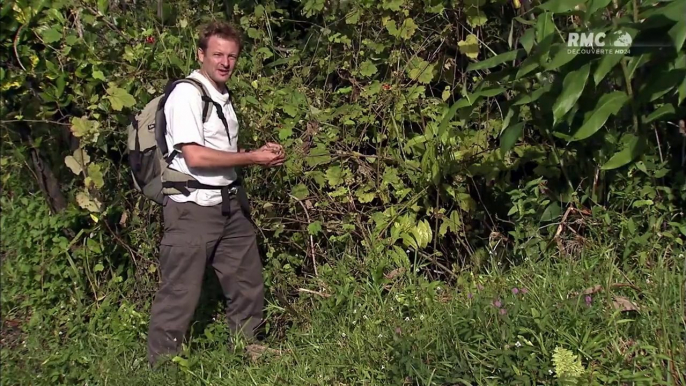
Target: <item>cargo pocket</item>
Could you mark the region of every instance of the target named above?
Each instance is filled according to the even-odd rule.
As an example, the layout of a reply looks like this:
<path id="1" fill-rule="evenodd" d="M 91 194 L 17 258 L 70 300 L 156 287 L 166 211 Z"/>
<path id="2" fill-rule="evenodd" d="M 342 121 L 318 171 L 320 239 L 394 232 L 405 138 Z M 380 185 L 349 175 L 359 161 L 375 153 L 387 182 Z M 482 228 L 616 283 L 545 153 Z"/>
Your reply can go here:
<path id="1" fill-rule="evenodd" d="M 176 293 L 181 293 L 196 289 L 201 284 L 205 266 L 206 258 L 206 244 L 192 234 L 181 232 L 165 232 L 160 244 L 160 274 L 162 278 L 163 284 Z"/>

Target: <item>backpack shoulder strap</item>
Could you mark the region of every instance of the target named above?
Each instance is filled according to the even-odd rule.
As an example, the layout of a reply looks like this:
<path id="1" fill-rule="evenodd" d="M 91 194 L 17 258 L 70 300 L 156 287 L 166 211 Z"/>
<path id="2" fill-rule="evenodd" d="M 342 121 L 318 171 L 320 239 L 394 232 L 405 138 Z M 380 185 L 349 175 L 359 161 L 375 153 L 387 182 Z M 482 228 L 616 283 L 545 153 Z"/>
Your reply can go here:
<path id="1" fill-rule="evenodd" d="M 209 93 L 204 84 L 198 80 L 188 77 L 177 80 L 175 83 L 177 84 L 180 83 L 186 83 L 194 85 L 198 90 L 200 92 L 203 103 L 203 110 L 202 117 L 204 123 L 208 120 L 210 112 L 210 104 L 212 101 L 209 95 Z"/>
<path id="2" fill-rule="evenodd" d="M 209 117 L 210 112 L 209 93 L 202 83 L 194 79 L 188 77 L 169 81 L 165 87 L 164 93 L 157 108 L 157 122 L 158 126 L 156 132 L 156 137 L 157 143 L 168 165 L 179 152 L 175 149 L 170 152 L 166 145 L 166 118 L 164 112 L 164 106 L 169 96 L 179 83 L 187 83 L 196 87 L 200 93 L 203 104 L 203 122 L 206 122 Z"/>
<path id="3" fill-rule="evenodd" d="M 231 144 L 231 138 L 230 134 L 227 120 L 223 112 L 222 106 L 211 98 L 204 84 L 197 80 L 189 77 L 178 81 L 187 81 L 195 85 L 199 89 L 201 93 L 201 97 L 204 103 L 203 112 L 203 122 L 206 122 L 209 117 L 210 109 L 210 104 L 214 106 L 218 117 L 222 123 L 225 129 L 229 142 Z"/>

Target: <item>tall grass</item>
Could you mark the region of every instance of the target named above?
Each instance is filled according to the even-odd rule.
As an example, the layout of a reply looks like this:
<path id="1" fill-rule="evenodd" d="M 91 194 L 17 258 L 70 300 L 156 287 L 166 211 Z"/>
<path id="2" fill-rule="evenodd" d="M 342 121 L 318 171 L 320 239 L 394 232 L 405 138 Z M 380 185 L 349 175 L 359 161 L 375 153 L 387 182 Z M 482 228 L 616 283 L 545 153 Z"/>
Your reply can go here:
<path id="1" fill-rule="evenodd" d="M 170 385 L 175 384 L 240 385 L 411 385 L 594 384 L 684 384 L 683 253 L 657 253 L 648 265 L 629 270 L 622 267 L 612 245 L 591 247 L 575 258 L 530 260 L 509 270 L 478 275 L 464 274 L 452 287 L 407 273 L 393 278 L 384 285 L 371 281 L 344 285 L 349 270 L 345 261 L 319 278 L 329 287 L 328 297 L 302 292 L 298 303 L 291 305 L 293 325 L 282 335 L 274 334 L 265 341 L 270 350 L 254 356 L 241 344 L 230 350 L 225 343 L 227 337 L 223 320 L 216 320 L 197 333 L 183 353 L 156 371 L 149 369 L 145 360 L 145 311 L 121 310 L 121 319 L 107 328 L 65 340 L 47 327 L 26 332 L 25 342 L 2 352 L 2 384 Z M 278 313 L 282 306 L 272 303 L 271 309 Z"/>

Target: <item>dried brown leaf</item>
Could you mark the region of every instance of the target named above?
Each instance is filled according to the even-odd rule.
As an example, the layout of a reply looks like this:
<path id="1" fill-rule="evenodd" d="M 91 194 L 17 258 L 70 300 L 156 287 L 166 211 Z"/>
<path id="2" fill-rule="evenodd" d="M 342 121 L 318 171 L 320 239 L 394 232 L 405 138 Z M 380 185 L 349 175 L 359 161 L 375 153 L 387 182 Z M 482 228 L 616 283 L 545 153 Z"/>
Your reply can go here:
<path id="1" fill-rule="evenodd" d="M 594 294 L 603 290 L 603 286 L 601 285 L 595 285 L 595 286 L 588 288 L 581 293 L 584 295 L 589 295 Z"/>
<path id="2" fill-rule="evenodd" d="M 392 280 L 393 279 L 401 275 L 405 272 L 405 268 L 401 267 L 393 270 L 387 274 L 384 275 L 386 279 Z"/>
<path id="3" fill-rule="evenodd" d="M 270 353 L 279 356 L 282 354 L 281 350 L 272 349 L 265 346 L 254 344 L 246 346 L 245 350 L 250 357 L 252 361 L 255 361 L 261 357 L 265 353 Z"/>
<path id="4" fill-rule="evenodd" d="M 633 311 L 637 311 L 638 313 L 638 307 L 635 303 L 624 297 L 619 296 L 615 296 L 613 301 L 613 305 L 615 309 L 618 309 L 624 312 Z"/>
<path id="5" fill-rule="evenodd" d="M 125 210 L 122 214 L 121 219 L 120 217 L 119 225 L 124 226 L 125 226 L 128 218 L 127 212 Z"/>

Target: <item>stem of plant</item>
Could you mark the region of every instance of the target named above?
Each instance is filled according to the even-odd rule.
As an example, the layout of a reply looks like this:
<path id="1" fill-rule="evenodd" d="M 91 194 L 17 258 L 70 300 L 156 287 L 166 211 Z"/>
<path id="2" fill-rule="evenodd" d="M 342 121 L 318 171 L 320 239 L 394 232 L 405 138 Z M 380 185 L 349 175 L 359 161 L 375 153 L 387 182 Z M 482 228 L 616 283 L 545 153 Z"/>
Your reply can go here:
<path id="1" fill-rule="evenodd" d="M 639 122 L 638 113 L 638 109 L 637 104 L 635 100 L 630 76 L 627 65 L 627 58 L 622 58 L 621 62 L 621 66 L 624 76 L 625 83 L 628 96 L 629 96 L 632 109 L 632 118 L 634 133 L 638 134 L 640 126 Z"/>

